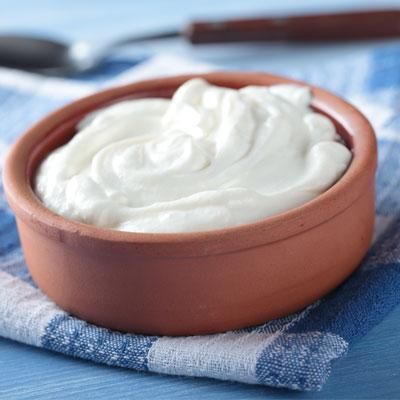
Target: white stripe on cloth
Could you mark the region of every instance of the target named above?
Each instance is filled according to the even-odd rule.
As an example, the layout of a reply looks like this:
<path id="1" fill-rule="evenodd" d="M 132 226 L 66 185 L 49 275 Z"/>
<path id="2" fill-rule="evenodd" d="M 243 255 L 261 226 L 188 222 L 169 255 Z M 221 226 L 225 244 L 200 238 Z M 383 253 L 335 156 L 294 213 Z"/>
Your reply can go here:
<path id="1" fill-rule="evenodd" d="M 34 93 L 38 95 L 50 98 L 72 99 L 91 94 L 96 90 L 96 86 L 92 84 L 80 82 L 74 82 L 67 79 L 41 76 L 33 73 L 26 72 L 5 68 L 0 68 L 0 86 L 4 87 L 8 87 L 12 89 L 30 93 Z"/>
<path id="2" fill-rule="evenodd" d="M 181 337 L 162 337 L 155 342 L 148 353 L 148 367 L 150 371 L 175 375 L 203 376 L 226 380 L 235 380 L 247 383 L 257 383 L 256 369 L 257 361 L 261 353 L 267 346 L 272 344 L 277 338 L 304 318 L 320 303 L 317 301 L 302 311 L 292 315 L 260 326 L 251 331 L 235 331 L 219 334 L 203 336 Z"/>
<path id="3" fill-rule="evenodd" d="M 137 66 L 133 67 L 114 78 L 107 81 L 106 84 L 107 87 L 125 84 L 141 80 L 150 79 L 155 77 L 170 76 L 184 74 L 203 73 L 218 69 L 217 67 L 210 64 L 195 61 L 167 54 L 161 54 L 153 57 Z"/>
<path id="4" fill-rule="evenodd" d="M 388 123 L 398 115 L 398 110 L 391 105 L 389 105 L 397 102 L 398 95 L 398 91 L 392 88 L 381 90 L 378 95 L 375 92 L 374 97 L 359 93 L 349 96 L 349 100 L 365 114 L 373 126 L 378 139 L 388 140 L 396 142 L 400 142 L 400 135 L 396 129 L 388 127 Z"/>
<path id="5" fill-rule="evenodd" d="M 38 289 L 34 288 L 29 284 L 7 273 L 0 271 L 0 336 L 36 346 L 41 346 L 41 339 L 49 322 L 56 316 L 65 314 Z"/>
<path id="6" fill-rule="evenodd" d="M 153 344 L 148 355 L 148 367 L 150 371 L 164 374 L 194 376 L 199 377 L 203 376 L 226 380 L 235 380 L 247 383 L 257 383 L 256 368 L 258 357 L 268 344 L 272 343 L 277 334 L 252 332 L 239 334 L 234 332 L 229 332 L 224 334 L 187 337 L 162 337 Z"/>
<path id="7" fill-rule="evenodd" d="M 387 216 L 379 215 L 377 214 L 375 217 L 375 221 L 373 238 L 372 243 L 373 244 L 379 239 L 389 226 L 390 224 L 394 219 L 395 218 L 391 216 Z"/>

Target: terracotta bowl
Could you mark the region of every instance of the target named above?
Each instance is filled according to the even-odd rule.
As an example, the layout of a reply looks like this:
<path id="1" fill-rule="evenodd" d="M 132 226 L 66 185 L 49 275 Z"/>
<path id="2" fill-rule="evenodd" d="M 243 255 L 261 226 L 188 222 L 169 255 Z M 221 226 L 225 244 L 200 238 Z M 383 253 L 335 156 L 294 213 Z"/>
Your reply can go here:
<path id="1" fill-rule="evenodd" d="M 150 234 L 120 232 L 79 223 L 57 215 L 46 208 L 33 193 L 32 184 L 37 166 L 50 151 L 68 141 L 74 134 L 76 124 L 86 113 L 122 99 L 154 96 L 169 97 L 179 85 L 193 76 L 179 76 L 170 78 L 145 81 L 100 92 L 72 103 L 51 114 L 29 129 L 12 147 L 4 167 L 4 184 L 9 203 L 15 213 L 26 262 L 37 285 L 63 309 L 89 322 L 121 331 L 162 335 L 185 335 L 214 333 L 257 324 L 299 310 L 334 289 L 355 270 L 369 247 L 374 223 L 374 178 L 376 167 L 376 144 L 372 126 L 358 110 L 343 100 L 323 90 L 313 87 L 313 108 L 329 116 L 353 153 L 353 159 L 346 173 L 334 186 L 314 200 L 288 212 L 253 223 L 231 228 L 206 232 L 175 234 Z M 213 84 L 235 88 L 247 85 L 267 85 L 294 82 L 284 78 L 260 73 L 219 73 L 202 75 Z"/>

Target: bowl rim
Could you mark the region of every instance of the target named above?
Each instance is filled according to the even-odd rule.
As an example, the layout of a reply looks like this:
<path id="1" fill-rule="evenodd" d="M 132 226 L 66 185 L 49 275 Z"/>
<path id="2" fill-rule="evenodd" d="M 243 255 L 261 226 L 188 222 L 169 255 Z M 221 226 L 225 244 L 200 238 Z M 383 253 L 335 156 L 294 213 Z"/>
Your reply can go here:
<path id="1" fill-rule="evenodd" d="M 47 236 L 72 245 L 92 247 L 94 241 L 100 241 L 114 247 L 117 243 L 121 248 L 130 248 L 134 245 L 139 254 L 158 256 L 169 255 L 187 257 L 233 252 L 274 242 L 303 232 L 332 218 L 353 204 L 364 192 L 376 170 L 377 146 L 373 128 L 365 116 L 351 104 L 339 97 L 327 91 L 304 82 L 265 73 L 245 72 L 226 72 L 220 71 L 203 74 L 192 74 L 146 80 L 101 91 L 72 102 L 46 116 L 25 132 L 12 146 L 6 158 L 3 171 L 4 188 L 9 203 L 16 215 L 32 227 Z M 49 210 L 39 199 L 34 192 L 28 172 L 28 163 L 33 150 L 39 141 L 52 133 L 61 125 L 77 117 L 116 101 L 120 101 L 132 95 L 145 98 L 148 94 L 174 90 L 183 82 L 194 77 L 199 77 L 219 86 L 239 87 L 251 84 L 268 86 L 283 83 L 291 83 L 309 87 L 313 94 L 312 106 L 318 111 L 326 114 L 344 129 L 351 137 L 353 158 L 345 174 L 329 189 L 309 202 L 285 212 L 250 223 L 214 230 L 178 233 L 146 233 L 124 232 L 82 223 L 61 216 Z"/>

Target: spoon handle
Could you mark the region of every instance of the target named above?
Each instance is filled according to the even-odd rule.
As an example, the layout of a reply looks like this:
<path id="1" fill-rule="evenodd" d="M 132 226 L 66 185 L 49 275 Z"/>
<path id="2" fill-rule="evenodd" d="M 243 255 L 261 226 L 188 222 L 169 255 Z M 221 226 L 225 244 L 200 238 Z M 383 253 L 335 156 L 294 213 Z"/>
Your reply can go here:
<path id="1" fill-rule="evenodd" d="M 270 41 L 305 41 L 303 42 L 362 40 L 395 37 L 400 37 L 400 10 L 395 9 L 389 10 L 375 10 L 299 16 L 218 21 L 212 22 L 201 21 L 190 23 L 182 34 L 193 44 L 225 42 Z"/>

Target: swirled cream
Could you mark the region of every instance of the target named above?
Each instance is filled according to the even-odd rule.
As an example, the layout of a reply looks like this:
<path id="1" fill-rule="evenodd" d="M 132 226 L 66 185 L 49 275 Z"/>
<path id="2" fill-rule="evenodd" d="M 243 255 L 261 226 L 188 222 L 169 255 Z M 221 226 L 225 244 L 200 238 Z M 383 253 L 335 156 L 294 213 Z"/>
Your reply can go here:
<path id="1" fill-rule="evenodd" d="M 36 177 L 36 193 L 47 207 L 60 215 L 89 224 L 123 231 L 140 232 L 186 232 L 218 229 L 256 221 L 301 205 L 325 191 L 341 177 L 350 163 L 351 153 L 340 141 L 333 124 L 328 118 L 310 109 L 311 93 L 307 87 L 292 85 L 278 85 L 270 87 L 250 86 L 237 90 L 213 86 L 201 79 L 193 79 L 182 85 L 171 99 L 152 98 L 123 101 L 92 113 L 78 125 L 76 135 L 66 144 L 52 152 L 41 164 Z"/>

